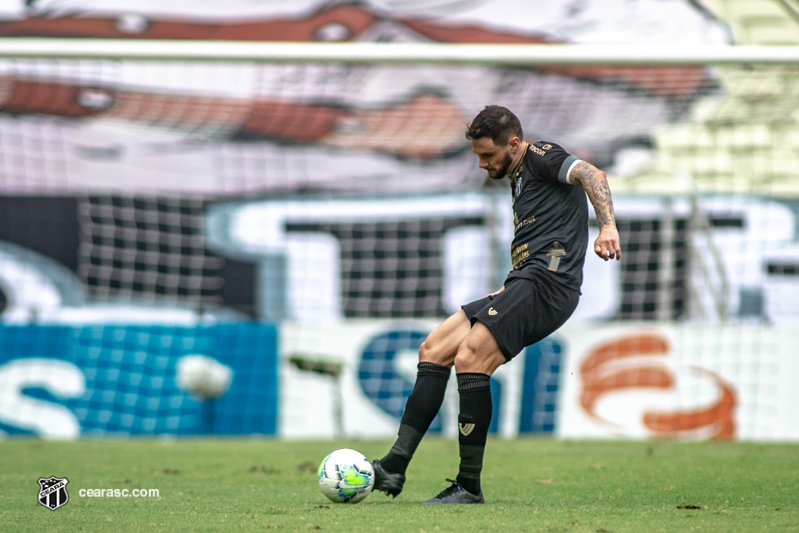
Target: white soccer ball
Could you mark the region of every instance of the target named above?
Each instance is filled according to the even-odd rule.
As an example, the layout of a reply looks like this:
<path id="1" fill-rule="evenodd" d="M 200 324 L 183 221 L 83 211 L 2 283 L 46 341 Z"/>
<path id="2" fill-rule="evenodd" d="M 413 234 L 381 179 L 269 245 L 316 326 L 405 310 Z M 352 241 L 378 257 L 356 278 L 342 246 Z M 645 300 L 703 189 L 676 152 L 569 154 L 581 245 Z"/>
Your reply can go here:
<path id="1" fill-rule="evenodd" d="M 374 487 L 374 471 L 372 465 L 366 457 L 358 451 L 350 449 L 338 449 L 329 454 L 322 462 L 318 471 L 318 481 L 321 490 L 326 497 L 336 503 L 356 503 L 367 497 Z"/>
<path id="2" fill-rule="evenodd" d="M 202 399 L 218 398 L 225 394 L 230 387 L 233 373 L 231 368 L 210 357 L 202 355 L 187 355 L 178 360 L 176 378 L 179 388 L 195 395 Z"/>

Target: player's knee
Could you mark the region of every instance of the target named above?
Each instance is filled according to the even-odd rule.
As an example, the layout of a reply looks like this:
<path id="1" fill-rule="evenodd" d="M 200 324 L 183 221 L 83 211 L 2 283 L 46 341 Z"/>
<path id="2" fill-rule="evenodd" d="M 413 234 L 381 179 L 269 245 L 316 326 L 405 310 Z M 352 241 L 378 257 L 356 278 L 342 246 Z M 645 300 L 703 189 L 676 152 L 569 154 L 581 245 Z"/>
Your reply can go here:
<path id="1" fill-rule="evenodd" d="M 468 343 L 463 343 L 459 349 L 455 357 L 454 364 L 457 373 L 468 372 L 475 372 L 476 371 L 478 361 L 476 351 L 469 346 Z"/>
<path id="2" fill-rule="evenodd" d="M 429 341 L 425 339 L 420 346 L 419 351 L 419 361 L 422 362 L 426 361 L 431 362 L 430 360 L 432 356 L 432 352 Z"/>
<path id="3" fill-rule="evenodd" d="M 421 344 L 419 351 L 419 362 L 429 362 L 441 365 L 445 365 L 449 362 L 442 359 L 440 351 L 435 349 L 435 344 L 428 339 Z"/>

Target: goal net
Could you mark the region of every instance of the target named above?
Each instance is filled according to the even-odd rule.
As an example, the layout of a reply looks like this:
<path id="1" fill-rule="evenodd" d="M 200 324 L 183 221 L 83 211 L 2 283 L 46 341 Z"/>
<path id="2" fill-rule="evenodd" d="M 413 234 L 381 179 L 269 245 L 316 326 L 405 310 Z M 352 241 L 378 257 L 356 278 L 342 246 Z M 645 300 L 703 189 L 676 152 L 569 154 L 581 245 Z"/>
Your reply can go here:
<path id="1" fill-rule="evenodd" d="M 109 42 L 4 39 L 0 44 L 0 275 L 4 323 L 193 322 L 206 318 L 240 321 L 285 320 L 300 324 L 358 319 L 441 319 L 500 286 L 509 268 L 513 227 L 507 181 L 491 182 L 479 168 L 464 135 L 465 125 L 488 103 L 508 106 L 521 118 L 527 140 L 553 141 L 607 172 L 615 203 L 624 261 L 605 264 L 588 253 L 581 305 L 570 323 L 676 324 L 760 327 L 799 321 L 799 109 L 799 58 L 788 49 L 626 50 L 573 46 L 321 45 L 245 43 Z M 540 348 L 533 360 L 547 362 L 523 379 L 540 380 L 541 392 L 512 408 L 529 431 L 546 431 L 555 426 L 560 348 Z M 389 386 L 407 396 L 406 386 L 378 376 L 375 399 Z M 701 357 L 723 358 L 719 353 L 698 347 Z M 643 387 L 653 384 L 646 377 L 629 381 Z M 591 212 L 590 239 L 599 233 Z M 510 378 L 507 388 L 524 388 Z"/>
<path id="2" fill-rule="evenodd" d="M 558 65 L 547 51 L 519 58 L 490 47 L 494 65 L 478 53 L 470 64 L 469 49 L 401 61 L 378 46 L 344 47 L 341 61 L 313 59 L 314 48 L 298 46 L 294 61 L 275 59 L 282 47 L 233 47 L 229 60 L 200 53 L 192 61 L 188 47 L 157 49 L 130 42 L 128 51 L 117 42 L 113 57 L 103 57 L 102 49 L 84 46 L 84 58 L 59 58 L 59 48 L 0 59 L 0 188 L 10 217 L 4 240 L 36 249 L 42 223 L 59 208 L 60 229 L 76 248 L 53 258 L 69 267 L 92 299 L 175 303 L 195 308 L 224 307 L 258 317 L 444 317 L 464 299 L 500 284 L 507 262 L 508 223 L 503 186 L 493 187 L 478 168 L 463 136 L 464 125 L 488 102 L 509 106 L 521 117 L 529 140 L 552 140 L 608 172 L 615 195 L 626 261 L 599 276 L 613 276 L 614 288 L 601 296 L 608 302 L 590 318 L 659 320 L 791 314 L 789 298 L 767 299 L 772 286 L 791 274 L 794 254 L 783 245 L 794 240 L 796 222 L 790 199 L 798 195 L 794 171 L 799 141 L 794 113 L 795 65 L 747 59 L 717 65 L 696 59 L 639 58 L 569 54 Z M 281 227 L 270 243 L 257 235 L 262 216 Z M 14 210 L 16 199 L 44 198 L 50 208 Z"/>

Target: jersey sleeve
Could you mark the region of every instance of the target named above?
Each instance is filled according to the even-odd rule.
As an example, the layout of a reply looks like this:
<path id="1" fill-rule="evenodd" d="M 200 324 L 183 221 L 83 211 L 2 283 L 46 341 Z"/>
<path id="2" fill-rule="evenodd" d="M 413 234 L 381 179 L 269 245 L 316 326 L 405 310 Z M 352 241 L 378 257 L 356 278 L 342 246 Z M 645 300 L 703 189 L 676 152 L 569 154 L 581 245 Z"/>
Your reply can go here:
<path id="1" fill-rule="evenodd" d="M 540 141 L 535 143 L 530 144 L 527 157 L 530 168 L 533 174 L 546 181 L 556 181 L 570 185 L 569 176 L 571 169 L 581 160 L 567 152 L 557 144 Z"/>

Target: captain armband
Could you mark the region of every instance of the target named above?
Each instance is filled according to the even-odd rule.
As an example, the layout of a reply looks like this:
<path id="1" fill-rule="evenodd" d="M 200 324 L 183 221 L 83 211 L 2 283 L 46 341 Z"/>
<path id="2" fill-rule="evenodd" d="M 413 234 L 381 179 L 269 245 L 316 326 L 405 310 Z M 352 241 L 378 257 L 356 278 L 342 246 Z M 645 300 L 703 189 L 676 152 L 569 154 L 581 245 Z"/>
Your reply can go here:
<path id="1" fill-rule="evenodd" d="M 563 183 L 568 184 L 574 185 L 575 184 L 570 178 L 571 172 L 578 163 L 582 162 L 582 160 L 573 155 L 569 155 L 564 161 L 561 166 L 560 171 L 558 176 L 558 180 Z"/>

